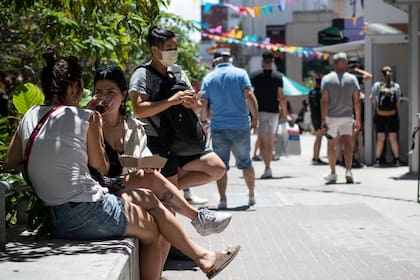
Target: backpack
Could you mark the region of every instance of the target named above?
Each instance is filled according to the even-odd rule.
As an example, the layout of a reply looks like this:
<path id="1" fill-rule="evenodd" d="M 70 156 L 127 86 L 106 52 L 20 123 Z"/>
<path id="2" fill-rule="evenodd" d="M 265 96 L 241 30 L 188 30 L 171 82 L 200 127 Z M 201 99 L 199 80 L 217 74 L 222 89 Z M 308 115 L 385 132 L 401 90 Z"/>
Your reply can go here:
<path id="1" fill-rule="evenodd" d="M 397 109 L 396 102 L 397 104 L 397 98 L 395 92 L 395 88 L 393 83 L 391 87 L 386 87 L 384 83 L 383 82 L 380 86 L 379 90 L 378 107 L 379 110 L 387 111 L 391 111 Z"/>
<path id="2" fill-rule="evenodd" d="M 176 155 L 181 156 L 188 156 L 200 154 L 205 150 L 206 138 L 204 131 L 196 114 L 193 110 L 184 107 L 182 104 L 173 106 L 158 114 L 160 121 L 160 125 L 159 127 L 151 117 L 147 118 L 149 122 L 153 127 L 157 133 L 162 144 L 166 146 L 167 149 Z M 160 97 L 164 99 L 168 98 L 180 91 L 189 90 L 190 88 L 187 83 L 180 79 L 182 73 L 180 70 L 172 73 L 173 75 L 164 76 L 152 67 L 148 65 L 138 67 L 144 67 L 159 76 L 162 80 L 160 88 Z"/>

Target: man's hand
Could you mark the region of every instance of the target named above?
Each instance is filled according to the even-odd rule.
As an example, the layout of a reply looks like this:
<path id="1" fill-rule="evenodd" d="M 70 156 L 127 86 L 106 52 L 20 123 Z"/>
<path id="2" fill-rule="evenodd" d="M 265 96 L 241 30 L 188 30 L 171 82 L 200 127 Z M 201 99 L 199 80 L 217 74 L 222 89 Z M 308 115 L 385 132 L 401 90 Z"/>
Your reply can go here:
<path id="1" fill-rule="evenodd" d="M 194 99 L 193 94 L 194 96 L 194 91 L 192 90 L 186 90 L 184 91 L 180 91 L 171 96 L 168 100 L 168 101 L 174 105 L 177 105 L 182 103 L 186 100 L 190 100 Z"/>
<path id="2" fill-rule="evenodd" d="M 321 128 L 324 134 L 328 131 L 329 128 L 325 120 L 322 120 L 321 124 Z"/>
<path id="3" fill-rule="evenodd" d="M 354 131 L 356 132 L 360 130 L 361 126 L 361 125 L 360 121 L 356 120 L 355 120 L 353 124 Z"/>
<path id="4" fill-rule="evenodd" d="M 256 130 L 258 127 L 258 119 L 254 118 L 252 118 L 251 125 L 251 129 L 252 129 Z"/>
<path id="5" fill-rule="evenodd" d="M 201 100 L 200 102 L 201 92 L 199 92 L 189 91 L 193 93 L 192 94 L 184 95 L 182 102 L 182 105 L 187 108 L 190 109 L 194 109 L 200 106 L 201 106 Z"/>

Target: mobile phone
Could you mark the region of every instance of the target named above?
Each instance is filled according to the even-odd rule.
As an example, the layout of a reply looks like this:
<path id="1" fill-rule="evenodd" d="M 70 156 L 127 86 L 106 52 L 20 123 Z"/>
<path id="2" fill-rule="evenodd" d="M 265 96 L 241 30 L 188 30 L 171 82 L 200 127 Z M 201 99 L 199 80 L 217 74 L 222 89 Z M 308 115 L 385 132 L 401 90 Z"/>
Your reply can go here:
<path id="1" fill-rule="evenodd" d="M 333 139 L 333 138 L 330 134 L 326 133 L 324 133 L 324 136 L 329 140 Z"/>

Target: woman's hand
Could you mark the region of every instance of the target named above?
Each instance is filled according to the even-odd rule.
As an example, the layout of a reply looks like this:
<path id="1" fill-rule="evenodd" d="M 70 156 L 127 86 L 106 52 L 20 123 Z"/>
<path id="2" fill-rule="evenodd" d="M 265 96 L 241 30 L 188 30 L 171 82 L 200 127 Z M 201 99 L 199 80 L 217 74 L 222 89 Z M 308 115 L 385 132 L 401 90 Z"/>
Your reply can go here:
<path id="1" fill-rule="evenodd" d="M 160 173 L 160 169 L 158 168 L 143 168 L 145 174 L 151 174 Z"/>

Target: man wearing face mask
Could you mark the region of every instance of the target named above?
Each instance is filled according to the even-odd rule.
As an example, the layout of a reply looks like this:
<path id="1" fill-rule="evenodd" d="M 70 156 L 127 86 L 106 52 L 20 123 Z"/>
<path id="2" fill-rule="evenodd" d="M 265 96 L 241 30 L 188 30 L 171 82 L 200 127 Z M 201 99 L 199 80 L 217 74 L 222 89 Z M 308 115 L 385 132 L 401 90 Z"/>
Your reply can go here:
<path id="1" fill-rule="evenodd" d="M 186 108 L 193 110 L 199 109 L 200 105 L 200 93 L 195 92 L 192 87 L 185 74 L 179 65 L 175 64 L 178 56 L 176 35 L 172 31 L 154 26 L 149 31 L 147 38 L 152 56 L 152 60 L 144 65 L 137 68 L 133 74 L 130 81 L 129 92 L 135 115 L 146 123 L 145 129 L 148 136 L 148 146 L 152 153 L 160 155 L 168 159 L 167 163 L 161 172 L 166 177 L 180 189 L 187 189 L 195 186 L 202 185 L 221 178 L 225 172 L 225 168 L 223 162 L 212 150 L 206 149 L 199 153 L 191 156 L 180 156 L 170 151 L 164 143 L 168 139 L 162 139 L 158 132 L 160 124 L 160 113 L 167 111 L 171 107 L 181 104 Z M 165 82 L 169 77 L 176 78 L 176 80 L 185 82 L 190 89 L 179 91 L 168 98 L 164 95 Z M 185 197 L 190 203 L 207 202 L 207 200 L 199 201 L 187 190 L 184 194 Z M 230 219 L 231 216 L 223 216 L 222 219 Z"/>

